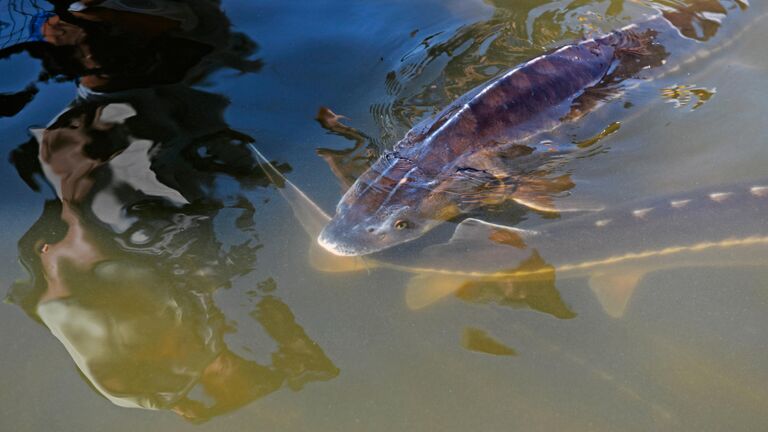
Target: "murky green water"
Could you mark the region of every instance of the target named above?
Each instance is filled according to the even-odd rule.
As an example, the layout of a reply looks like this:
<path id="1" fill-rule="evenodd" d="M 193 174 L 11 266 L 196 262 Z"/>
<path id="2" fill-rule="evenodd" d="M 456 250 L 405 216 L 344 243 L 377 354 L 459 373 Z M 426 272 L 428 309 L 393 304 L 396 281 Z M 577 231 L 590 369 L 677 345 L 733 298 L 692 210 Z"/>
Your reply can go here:
<path id="1" fill-rule="evenodd" d="M 328 273 L 311 267 L 307 252 L 312 242 L 244 144 L 251 140 L 290 180 L 330 212 L 344 190 L 328 162 L 349 181 L 380 151 L 390 147 L 414 124 L 477 85 L 515 65 L 572 40 L 628 25 L 656 7 L 681 8 L 684 2 L 561 1 L 222 2 L 153 2 L 127 2 L 133 11 L 84 9 L 80 25 L 52 24 L 46 37 L 58 40 L 58 49 L 41 42 L 10 52 L 30 38 L 30 17 L 52 7 L 5 0 L 0 31 L 7 60 L 2 61 L 3 196 L 0 200 L 0 282 L 12 294 L 0 313 L 0 429 L 17 431 L 324 430 L 713 430 L 762 430 L 768 421 L 766 247 L 756 247 L 748 258 L 722 255 L 725 266 L 700 266 L 696 259 L 644 275 L 621 314 L 606 311 L 585 277 L 558 278 L 556 285 L 483 291 L 482 283 L 415 310 L 406 302 L 411 273 L 394 269 Z M 730 45 L 636 89 L 597 112 L 588 121 L 612 131 L 559 169 L 577 184 L 565 203 L 596 203 L 612 208 L 633 200 L 711 187 L 717 193 L 733 182 L 764 186 L 768 156 L 763 129 L 768 102 L 766 20 L 741 31 L 767 10 L 762 4 L 705 1 L 689 29 L 709 51 L 733 40 Z M 752 217 L 747 221 L 716 216 L 699 219 L 702 244 L 738 235 L 766 236 L 768 220 Z M 489 220 L 532 228 L 553 222 L 511 205 L 484 215 Z M 350 129 L 325 130 L 316 119 L 321 106 L 341 115 Z M 389 262 L 425 263 L 418 247 L 390 251 Z M 628 253 L 627 236 L 619 230 L 604 248 L 613 256 Z M 562 249 L 553 238 L 542 248 L 545 261 Z M 18 93 L 32 82 L 39 90 L 28 104 Z M 562 260 L 576 263 L 585 257 L 576 252 Z M 641 251 L 669 246 L 645 242 Z M 571 238 L 589 244 L 587 231 Z"/>

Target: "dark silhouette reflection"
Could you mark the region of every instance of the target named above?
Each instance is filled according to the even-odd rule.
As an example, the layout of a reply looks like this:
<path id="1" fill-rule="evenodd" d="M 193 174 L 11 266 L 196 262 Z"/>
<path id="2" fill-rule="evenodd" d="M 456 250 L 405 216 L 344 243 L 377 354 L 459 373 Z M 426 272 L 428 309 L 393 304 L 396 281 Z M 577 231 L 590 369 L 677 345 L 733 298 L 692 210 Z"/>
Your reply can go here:
<path id="1" fill-rule="evenodd" d="M 492 337 L 485 331 L 477 328 L 467 327 L 464 331 L 462 335 L 461 343 L 464 348 L 468 350 L 498 356 L 516 356 L 517 352 L 513 349 L 498 341 Z"/>
<path id="2" fill-rule="evenodd" d="M 471 303 L 486 304 L 494 304 L 516 308 L 526 308 L 554 316 L 561 319 L 569 319 L 576 316 L 564 302 L 555 287 L 554 280 L 548 281 L 538 281 L 533 283 L 521 284 L 518 280 L 511 279 L 507 280 L 470 280 L 457 291 L 455 296 L 460 299 Z"/>
<path id="3" fill-rule="evenodd" d="M 377 148 L 371 139 L 360 131 L 342 123 L 343 116 L 338 115 L 326 107 L 321 107 L 318 113 L 316 119 L 321 126 L 330 133 L 337 135 L 354 142 L 354 147 L 340 150 L 321 148 L 316 149 L 317 154 L 324 159 L 345 190 L 375 161 L 378 156 Z"/>
<path id="4" fill-rule="evenodd" d="M 410 264 L 415 275 L 408 283 L 406 296 L 408 305 L 415 310 L 429 305 L 443 296 L 452 294 L 455 298 L 471 304 L 500 306 L 518 309 L 527 309 L 549 315 L 559 319 L 570 319 L 576 316 L 562 298 L 556 286 L 556 268 L 542 258 L 536 249 L 530 249 L 524 242 L 520 245 L 499 244 L 492 236 L 499 233 L 514 235 L 511 231 L 496 229 L 490 237 L 484 228 L 479 228 L 477 233 L 470 233 L 466 225 L 459 229 L 472 237 L 461 239 L 453 238 L 450 242 L 432 246 L 423 251 L 427 263 Z M 408 263 L 397 263 L 399 269 L 409 269 Z M 520 263 L 514 267 L 504 267 L 505 263 Z M 387 267 L 386 257 L 381 260 Z M 492 251 L 492 257 L 487 251 Z"/>
<path id="5" fill-rule="evenodd" d="M 41 60 L 43 67 L 37 81 L 62 80 L 77 80 L 82 91 L 108 92 L 182 82 L 189 84 L 199 82 L 216 69 L 228 67 L 245 72 L 258 71 L 262 62 L 248 58 L 257 49 L 256 44 L 244 35 L 231 32 L 228 20 L 215 0 L 194 0 L 181 2 L 166 0 L 137 1 L 127 0 L 91 0 L 76 2 L 65 0 L 51 0 L 55 13 L 39 7 L 28 9 L 20 7 L 9 9 L 10 19 L 15 25 L 0 33 L 0 59 L 24 52 Z M 1 96 L 6 115 L 14 115 L 36 94 L 35 83 L 30 83 L 26 90 Z"/>
<path id="6" fill-rule="evenodd" d="M 523 274 L 527 272 L 536 272 L 535 277 L 527 277 L 497 278 L 469 280 L 456 291 L 454 295 L 463 301 L 480 304 L 493 304 L 516 308 L 526 308 L 553 316 L 560 319 L 569 319 L 576 316 L 564 302 L 555 285 L 555 268 L 546 262 L 534 251 L 531 257 L 525 261 L 518 267 L 507 272 L 511 274 Z"/>
<path id="7" fill-rule="evenodd" d="M 57 198 L 47 202 L 42 215 L 18 243 L 21 259 L 33 279 L 14 285 L 8 298 L 45 325 L 61 341 L 92 388 L 118 406 L 171 410 L 191 421 L 203 421 L 245 405 L 284 386 L 298 391 L 307 382 L 329 380 L 339 371 L 298 323 L 288 307 L 275 295 L 273 282 L 254 291 L 256 305 L 251 315 L 274 343 L 270 361 L 257 361 L 228 347 L 225 335 L 233 331 L 212 295 L 254 269 L 261 244 L 256 233 L 255 207 L 242 191 L 271 184 L 247 147 L 253 138 L 228 126 L 223 117 L 228 102 L 224 97 L 191 88 L 218 68 L 229 67 L 245 72 L 257 72 L 261 61 L 249 58 L 257 45 L 244 36 L 230 33 L 228 22 L 216 2 L 135 1 L 121 0 L 56 5 L 56 13 L 47 13 L 41 23 L 41 40 L 6 47 L 7 52 L 26 50 L 43 60 L 44 76 L 77 80 L 78 94 L 74 101 L 45 128 L 33 129 L 33 138 L 15 150 L 10 158 L 23 179 L 35 190 L 41 190 L 41 180 L 51 186 Z M 275 163 L 281 173 L 291 167 Z"/>

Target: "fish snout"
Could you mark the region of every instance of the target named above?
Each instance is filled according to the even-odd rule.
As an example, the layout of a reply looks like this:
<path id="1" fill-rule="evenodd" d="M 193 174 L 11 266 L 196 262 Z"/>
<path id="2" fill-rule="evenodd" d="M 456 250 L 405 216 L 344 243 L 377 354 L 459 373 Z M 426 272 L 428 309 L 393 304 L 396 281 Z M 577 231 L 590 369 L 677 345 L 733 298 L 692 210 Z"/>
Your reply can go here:
<path id="1" fill-rule="evenodd" d="M 381 232 L 375 226 L 364 224 L 350 227 L 346 224 L 333 221 L 322 230 L 317 239 L 318 244 L 326 250 L 336 255 L 343 256 L 355 256 L 364 255 L 379 251 L 385 247 L 382 244 L 386 237 L 386 233 Z"/>

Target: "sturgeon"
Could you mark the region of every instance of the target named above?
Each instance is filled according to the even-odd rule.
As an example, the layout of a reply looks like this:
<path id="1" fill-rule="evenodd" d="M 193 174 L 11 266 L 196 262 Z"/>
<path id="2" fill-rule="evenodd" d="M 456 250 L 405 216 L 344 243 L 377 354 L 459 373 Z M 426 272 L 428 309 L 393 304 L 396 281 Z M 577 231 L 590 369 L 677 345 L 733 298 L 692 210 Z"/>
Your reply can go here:
<path id="1" fill-rule="evenodd" d="M 572 124 L 620 93 L 628 81 L 651 78 L 673 71 L 696 55 L 702 42 L 686 35 L 686 29 L 699 11 L 692 6 L 683 10 L 669 10 L 641 22 L 604 35 L 570 44 L 533 59 L 476 88 L 452 103 L 435 117 L 415 127 L 389 151 L 385 152 L 343 195 L 331 220 L 316 239 L 328 251 L 341 256 L 367 255 L 416 239 L 443 222 L 509 200 L 538 211 L 557 212 L 551 200 L 574 186 L 568 176 L 555 176 L 553 164 L 558 158 L 579 150 L 576 145 L 552 146 L 549 137 L 564 124 Z M 746 8 L 745 4 L 737 1 L 732 9 Z M 701 51 L 702 57 L 712 53 Z"/>
<path id="2" fill-rule="evenodd" d="M 310 247 L 310 262 L 315 269 L 326 272 L 352 272 L 384 268 L 412 274 L 406 289 L 406 304 L 413 309 L 425 307 L 451 294 L 463 299 L 478 300 L 478 286 L 487 288 L 481 294 L 485 301 L 503 302 L 515 297 L 547 295 L 559 302 L 559 296 L 553 297 L 557 279 L 588 278 L 590 287 L 609 316 L 622 316 L 635 289 L 647 274 L 670 269 L 692 267 L 759 267 L 768 265 L 768 178 L 719 186 L 678 194 L 640 199 L 612 208 L 555 222 L 544 223 L 530 230 L 494 224 L 470 217 L 459 224 L 448 241 L 427 247 L 417 254 L 364 257 L 342 257 L 329 252 L 312 241 Z M 262 167 L 291 207 L 294 215 L 310 238 L 316 237 L 331 218 L 302 191 L 277 171 L 259 151 L 252 147 Z M 548 312 L 563 319 L 571 316 L 570 311 L 560 308 L 560 312 Z"/>
<path id="3" fill-rule="evenodd" d="M 677 268 L 763 267 L 768 264 L 768 179 L 752 181 L 713 187 L 680 194 L 636 200 L 614 208 L 558 222 L 544 224 L 532 231 L 498 225 L 471 218 L 461 222 L 448 242 L 426 248 L 422 253 L 420 265 L 395 265 L 400 269 L 417 274 L 408 284 L 408 304 L 414 308 L 425 306 L 448 294 L 459 293 L 470 283 L 503 281 L 524 286 L 534 281 L 548 281 L 554 284 L 556 279 L 588 278 L 591 288 L 608 314 L 617 318 L 623 314 L 635 289 L 647 274 Z"/>

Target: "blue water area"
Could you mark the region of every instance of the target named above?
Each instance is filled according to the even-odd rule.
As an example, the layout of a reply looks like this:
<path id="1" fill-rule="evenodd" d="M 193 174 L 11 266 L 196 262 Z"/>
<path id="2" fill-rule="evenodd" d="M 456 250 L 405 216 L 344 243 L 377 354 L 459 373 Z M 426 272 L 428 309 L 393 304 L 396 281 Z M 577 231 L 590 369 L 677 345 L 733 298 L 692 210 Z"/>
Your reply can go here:
<path id="1" fill-rule="evenodd" d="M 302 1 L 172 0 L 0 0 L 0 225 L 0 283 L 6 300 L 0 309 L 0 431 L 269 430 L 273 431 L 660 430 L 755 431 L 768 422 L 765 265 L 768 260 L 768 188 L 764 114 L 768 108 L 766 7 L 740 0 L 625 1 L 473 0 Z M 603 78 L 548 111 L 531 103 L 531 122 L 497 136 L 464 136 L 467 155 L 483 142 L 479 167 L 450 167 L 476 183 L 460 185 L 441 213 L 420 216 L 441 222 L 418 239 L 363 257 L 339 257 L 316 242 L 343 195 L 379 157 L 401 157 L 391 150 L 416 125 L 428 126 L 445 107 L 470 110 L 457 100 L 531 59 L 616 31 L 627 39 Z M 434 182 L 419 204 L 435 202 L 450 172 Z M 661 23 L 647 34 L 626 27 L 655 18 Z M 530 150 L 535 156 L 518 162 L 509 148 Z M 456 137 L 433 138 L 432 155 Z M 503 124 L 504 118 L 480 118 L 478 124 Z M 376 214 L 375 205 L 359 205 L 357 212 Z M 390 191 L 382 178 L 370 190 Z M 400 207 L 408 198 L 392 194 Z M 396 229 L 413 229 L 410 219 Z"/>

